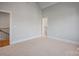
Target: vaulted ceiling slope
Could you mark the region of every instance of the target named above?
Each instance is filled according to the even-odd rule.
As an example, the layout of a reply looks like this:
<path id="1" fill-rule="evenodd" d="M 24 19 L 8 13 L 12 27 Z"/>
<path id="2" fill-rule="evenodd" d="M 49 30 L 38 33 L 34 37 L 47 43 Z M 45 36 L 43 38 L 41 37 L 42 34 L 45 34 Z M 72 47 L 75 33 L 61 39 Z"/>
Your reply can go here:
<path id="1" fill-rule="evenodd" d="M 59 2 L 37 2 L 40 8 L 43 9 L 55 4 Z"/>

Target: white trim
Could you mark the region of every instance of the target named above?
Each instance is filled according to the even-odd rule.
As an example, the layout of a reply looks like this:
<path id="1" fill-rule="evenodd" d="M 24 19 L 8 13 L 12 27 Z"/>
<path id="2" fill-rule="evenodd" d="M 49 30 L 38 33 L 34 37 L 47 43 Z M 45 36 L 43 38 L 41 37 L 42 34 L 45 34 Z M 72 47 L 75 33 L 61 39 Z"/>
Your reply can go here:
<path id="1" fill-rule="evenodd" d="M 37 35 L 39 36 L 34 36 L 27 38 L 16 41 L 15 41 L 10 44 L 14 44 L 22 42 L 29 40 L 30 40 L 41 37 L 41 35 Z"/>
<path id="2" fill-rule="evenodd" d="M 73 44 L 79 45 L 79 42 L 66 39 L 58 38 L 59 37 L 54 37 L 48 36 L 48 38 L 53 39 L 59 40 L 65 42 Z"/>
<path id="3" fill-rule="evenodd" d="M 0 10 L 0 12 L 11 13 L 11 11 L 4 10 Z"/>

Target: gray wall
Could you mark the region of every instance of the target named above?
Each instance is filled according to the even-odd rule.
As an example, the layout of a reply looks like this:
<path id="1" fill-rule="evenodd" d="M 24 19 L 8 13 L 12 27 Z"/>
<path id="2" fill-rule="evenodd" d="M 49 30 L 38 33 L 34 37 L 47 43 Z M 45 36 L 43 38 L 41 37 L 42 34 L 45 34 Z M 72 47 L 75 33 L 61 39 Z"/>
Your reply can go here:
<path id="1" fill-rule="evenodd" d="M 61 2 L 57 4 L 56 4 L 44 9 L 43 11 L 43 15 L 44 17 L 48 17 L 48 36 L 54 37 L 61 38 L 64 40 L 68 40 L 76 42 L 79 42 L 79 3 L 77 2 L 78 3 L 74 2 L 73 3 L 71 2 Z"/>
<path id="2" fill-rule="evenodd" d="M 41 34 L 41 12 L 37 5 L 35 4 L 37 3 L 27 2 L 29 3 L 19 2 L 0 2 L 0 10 L 10 11 L 12 14 L 12 18 L 10 23 L 11 27 L 10 29 L 12 30 L 10 31 L 11 33 L 10 32 L 11 37 L 10 42 L 11 40 L 11 44 L 16 42 L 23 41 L 21 40 L 26 39 L 33 36 L 37 36 Z"/>
<path id="3" fill-rule="evenodd" d="M 9 27 L 10 23 L 9 24 L 10 18 L 8 13 L 6 13 L 0 12 L 0 28 L 5 28 Z"/>

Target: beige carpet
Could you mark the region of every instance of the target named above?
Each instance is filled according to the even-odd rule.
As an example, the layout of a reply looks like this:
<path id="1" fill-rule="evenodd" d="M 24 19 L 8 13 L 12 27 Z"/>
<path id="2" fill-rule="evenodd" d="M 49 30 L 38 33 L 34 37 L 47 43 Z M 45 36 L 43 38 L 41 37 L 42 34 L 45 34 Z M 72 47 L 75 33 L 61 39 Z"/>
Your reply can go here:
<path id="1" fill-rule="evenodd" d="M 36 38 L 38 39 L 29 40 L 24 42 L 9 46 L 1 48 L 0 49 L 0 55 L 1 55 L 5 56 L 3 55 L 9 56 L 13 55 L 14 56 L 78 56 L 79 54 L 79 47 L 78 49 L 79 46 L 77 45 L 71 44 L 61 41 L 60 41 L 53 39 L 49 39 L 41 38 L 43 39 L 39 38 Z"/>

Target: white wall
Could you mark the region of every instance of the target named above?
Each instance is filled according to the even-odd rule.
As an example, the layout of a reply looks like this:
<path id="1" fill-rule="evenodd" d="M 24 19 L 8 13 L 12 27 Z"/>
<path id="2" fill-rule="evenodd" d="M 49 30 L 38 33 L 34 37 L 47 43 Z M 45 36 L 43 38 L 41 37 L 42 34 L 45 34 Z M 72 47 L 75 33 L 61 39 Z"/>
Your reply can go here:
<path id="1" fill-rule="evenodd" d="M 10 24 L 11 26 L 10 30 L 11 28 L 11 35 L 10 33 L 11 37 L 11 43 L 13 43 L 21 41 L 24 39 L 26 39 L 33 36 L 37 36 L 41 34 L 41 12 L 39 8 L 37 7 L 36 3 L 28 2 L 27 3 L 23 2 L 0 2 L 0 10 L 10 11 L 12 14 L 12 19 Z"/>
<path id="2" fill-rule="evenodd" d="M 9 14 L 7 13 L 0 12 L 0 28 L 5 28 L 9 27 L 9 23 L 10 19 Z"/>
<path id="3" fill-rule="evenodd" d="M 72 42 L 72 41 L 77 42 L 79 42 L 79 3 L 77 2 L 78 3 L 74 2 L 73 3 L 71 2 L 63 2 L 56 4 L 44 9 L 43 11 L 43 15 L 44 17 L 48 17 L 48 36 L 54 37 L 61 38 L 64 40 L 68 40 Z"/>
<path id="4" fill-rule="evenodd" d="M 37 2 L 40 8 L 43 9 L 48 7 L 54 4 L 59 3 L 57 2 Z"/>

